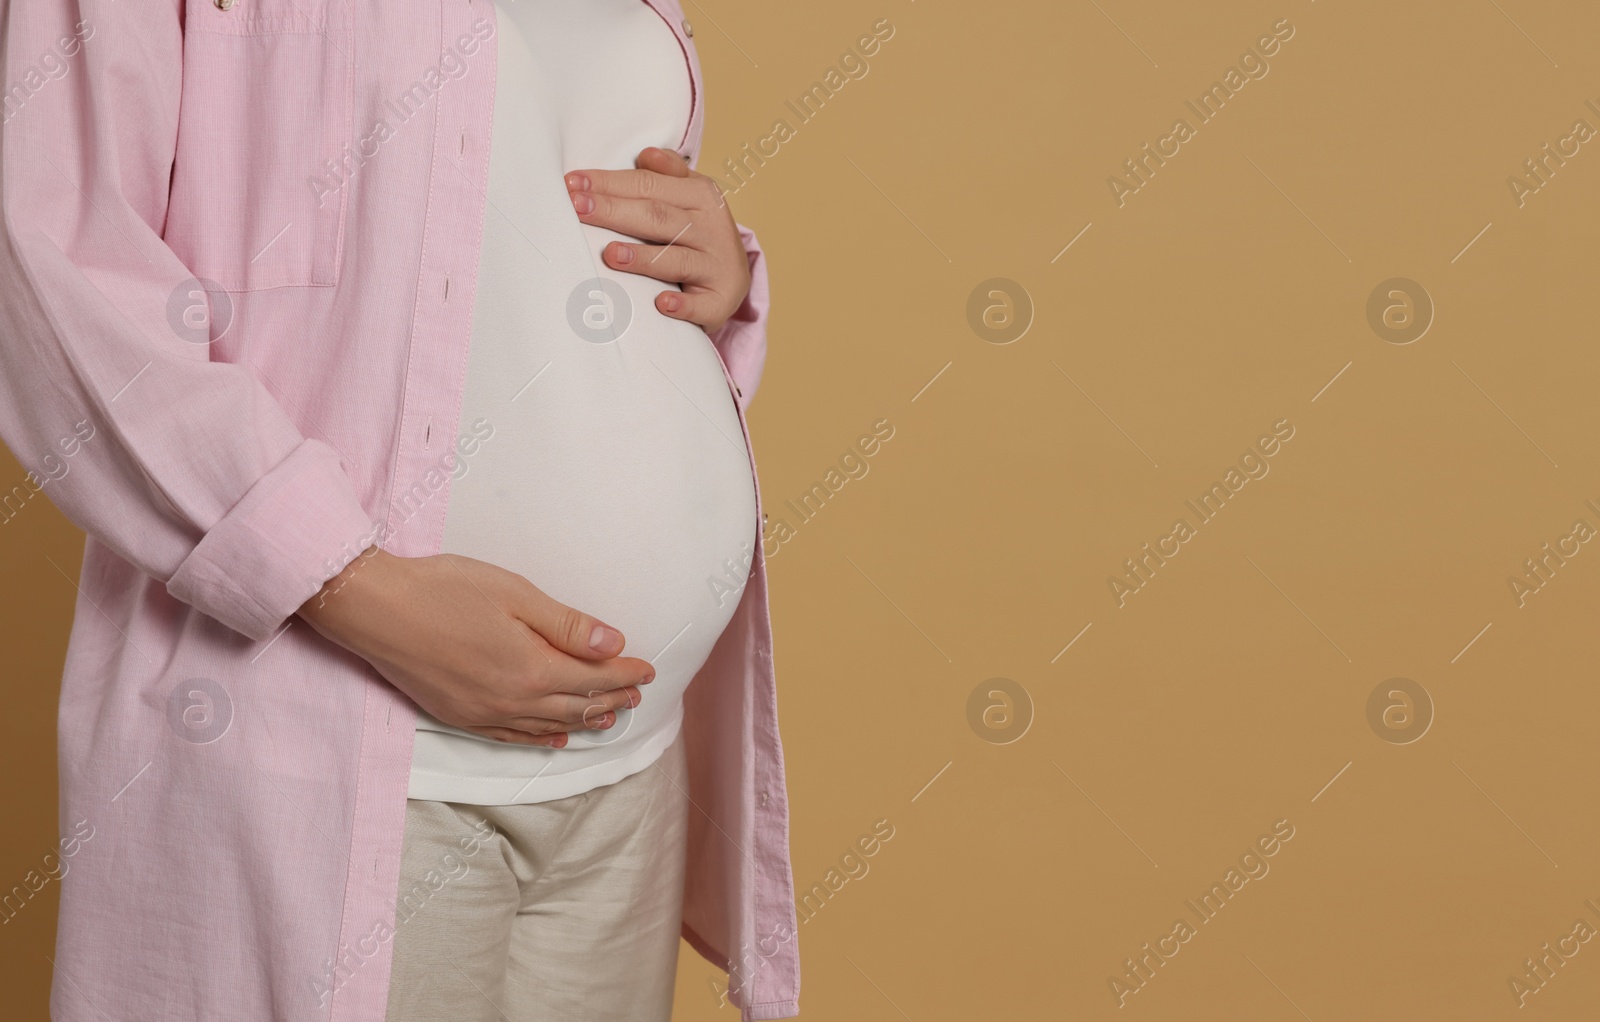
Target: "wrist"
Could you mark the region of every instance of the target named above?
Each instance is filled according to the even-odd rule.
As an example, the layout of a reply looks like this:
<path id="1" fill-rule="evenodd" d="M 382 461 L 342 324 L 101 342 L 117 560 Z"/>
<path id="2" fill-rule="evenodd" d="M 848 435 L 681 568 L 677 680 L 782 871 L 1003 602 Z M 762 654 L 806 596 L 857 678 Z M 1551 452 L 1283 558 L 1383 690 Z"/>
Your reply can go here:
<path id="1" fill-rule="evenodd" d="M 356 620 L 362 607 L 370 602 L 382 587 L 373 584 L 394 556 L 373 545 L 363 551 L 339 572 L 324 583 L 320 590 L 297 610 L 297 614 L 324 635 L 344 645 L 343 637 L 350 623 Z"/>

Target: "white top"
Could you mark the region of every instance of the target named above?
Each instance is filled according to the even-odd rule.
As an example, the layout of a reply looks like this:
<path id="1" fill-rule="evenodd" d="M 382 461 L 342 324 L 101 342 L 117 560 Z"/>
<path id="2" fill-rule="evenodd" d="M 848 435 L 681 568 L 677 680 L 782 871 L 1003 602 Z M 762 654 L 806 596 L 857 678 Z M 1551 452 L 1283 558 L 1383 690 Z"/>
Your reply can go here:
<path id="1" fill-rule="evenodd" d="M 551 596 L 622 629 L 627 654 L 651 661 L 657 677 L 611 730 L 574 730 L 565 749 L 507 745 L 419 716 L 409 796 L 484 805 L 559 799 L 619 780 L 648 766 L 675 738 L 683 715 L 682 695 L 736 610 L 758 533 L 753 479 L 734 400 L 715 350 L 703 328 L 659 314 L 652 300 L 668 283 L 606 268 L 599 251 L 619 234 L 580 223 L 571 205 L 562 175 L 577 168 L 631 169 L 642 147 L 677 148 L 690 118 L 691 88 L 687 58 L 670 28 L 644 0 L 495 0 L 499 17 L 497 78 L 485 227 L 462 411 L 462 435 L 487 436 L 452 485 L 442 549 L 515 570 Z"/>

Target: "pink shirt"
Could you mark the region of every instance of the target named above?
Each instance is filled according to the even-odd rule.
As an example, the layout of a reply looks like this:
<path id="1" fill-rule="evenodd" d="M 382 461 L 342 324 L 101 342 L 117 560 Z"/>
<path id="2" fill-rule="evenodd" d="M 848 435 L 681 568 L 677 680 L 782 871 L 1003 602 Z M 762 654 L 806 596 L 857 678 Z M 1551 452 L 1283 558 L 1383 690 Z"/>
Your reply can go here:
<path id="1" fill-rule="evenodd" d="M 60 829 L 79 835 L 63 885 L 51 1015 L 59 1022 L 119 1017 L 185 1022 L 296 1020 L 379 1022 L 384 1019 L 415 707 L 363 661 L 323 639 L 292 613 L 372 542 L 405 557 L 437 553 L 452 476 L 471 441 L 459 410 L 483 223 L 495 73 L 495 7 L 482 0 L 170 0 L 94 5 L 86 22 L 70 0 L 33 0 L 8 7 L 0 184 L 7 243 L 0 252 L 0 434 L 43 492 L 89 535 L 60 699 Z M 704 957 L 730 971 L 729 995 L 747 1021 L 797 1015 L 798 953 L 764 562 L 759 538 L 738 609 L 685 698 L 692 809 L 683 934 Z M 764 365 L 768 294 L 765 262 L 753 233 L 741 227 L 754 279 L 744 307 L 712 339 L 744 414 Z M 679 0 L 650 0 L 690 55 L 694 106 L 679 152 L 697 157 L 704 123 L 701 72 Z"/>

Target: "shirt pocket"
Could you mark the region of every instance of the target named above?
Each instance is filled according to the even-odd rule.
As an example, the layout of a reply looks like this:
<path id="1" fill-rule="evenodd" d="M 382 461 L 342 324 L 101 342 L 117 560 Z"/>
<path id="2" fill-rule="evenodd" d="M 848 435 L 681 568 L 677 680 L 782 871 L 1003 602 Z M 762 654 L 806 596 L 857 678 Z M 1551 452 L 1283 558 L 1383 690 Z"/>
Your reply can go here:
<path id="1" fill-rule="evenodd" d="M 342 256 L 351 155 L 354 74 L 351 0 L 187 0 L 183 87 L 166 232 L 167 243 L 196 276 L 231 291 L 337 284 Z"/>

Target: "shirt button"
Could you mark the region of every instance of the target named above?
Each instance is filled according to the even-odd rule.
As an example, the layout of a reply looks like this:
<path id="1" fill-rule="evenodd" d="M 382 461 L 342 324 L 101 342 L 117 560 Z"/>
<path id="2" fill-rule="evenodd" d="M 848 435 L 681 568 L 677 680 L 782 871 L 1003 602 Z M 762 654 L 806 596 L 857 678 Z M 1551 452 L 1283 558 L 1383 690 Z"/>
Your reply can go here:
<path id="1" fill-rule="evenodd" d="M 685 36 L 692 38 L 694 33 L 692 26 L 686 17 L 681 22 L 681 27 Z M 233 0 L 227 0 L 230 4 Z M 224 1 L 219 0 L 219 3 Z"/>
<path id="2" fill-rule="evenodd" d="M 235 4 L 236 0 L 214 0 L 215 6 L 221 10 L 226 11 L 230 10 Z"/>

